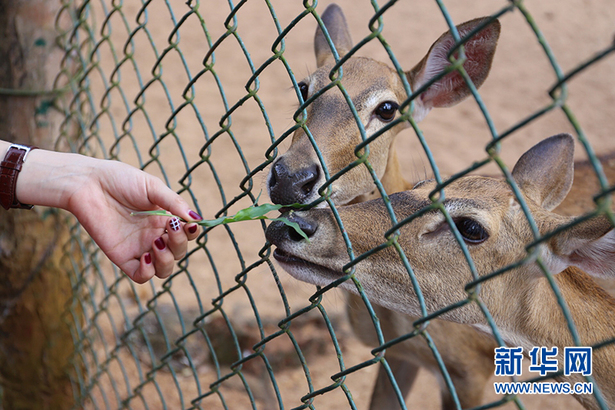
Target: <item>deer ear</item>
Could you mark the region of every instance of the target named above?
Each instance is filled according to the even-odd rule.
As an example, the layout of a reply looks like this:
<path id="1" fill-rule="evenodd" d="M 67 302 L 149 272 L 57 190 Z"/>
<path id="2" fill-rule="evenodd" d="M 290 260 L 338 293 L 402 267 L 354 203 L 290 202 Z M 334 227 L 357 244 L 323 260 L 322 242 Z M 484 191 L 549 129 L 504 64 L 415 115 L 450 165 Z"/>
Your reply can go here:
<path id="1" fill-rule="evenodd" d="M 336 4 L 330 4 L 325 10 L 321 16 L 323 22 L 333 43 L 337 50 L 339 57 L 343 56 L 351 49 L 353 45 L 346 20 L 341 8 Z M 315 34 L 314 45 L 315 53 L 318 67 L 322 66 L 330 59 L 334 58 L 330 47 L 320 27 L 318 27 Z"/>
<path id="2" fill-rule="evenodd" d="M 587 220 L 564 230 L 549 240 L 549 246 L 553 253 L 554 258 L 548 258 L 547 266 L 555 273 L 569 266 L 575 266 L 596 277 L 608 277 L 615 278 L 615 230 L 609 219 L 605 215 Z M 549 266 L 554 264 L 558 266 Z"/>
<path id="3" fill-rule="evenodd" d="M 499 37 L 501 27 L 497 18 L 464 43 L 465 54 L 467 59 L 463 66 L 469 76 L 476 87 L 480 87 L 488 76 Z M 470 90 L 459 72 L 455 70 L 433 84 L 415 100 L 415 108 L 413 117 L 417 122 L 423 119 L 430 110 L 435 107 L 447 107 L 458 103 L 471 94 Z M 434 42 L 426 56 L 412 69 L 405 73 L 414 91 L 416 90 L 432 78 L 442 72 L 451 63 L 447 58 L 448 54 L 456 44 L 451 33 L 448 31 Z M 490 18 L 486 17 L 466 22 L 456 27 L 462 39 L 479 26 L 486 23 Z"/>
<path id="4" fill-rule="evenodd" d="M 519 187 L 528 198 L 549 211 L 555 208 L 566 196 L 572 186 L 574 169 L 573 161 L 574 147 L 574 138 L 569 134 L 558 134 L 542 141 L 524 153 L 513 168 L 512 175 Z"/>

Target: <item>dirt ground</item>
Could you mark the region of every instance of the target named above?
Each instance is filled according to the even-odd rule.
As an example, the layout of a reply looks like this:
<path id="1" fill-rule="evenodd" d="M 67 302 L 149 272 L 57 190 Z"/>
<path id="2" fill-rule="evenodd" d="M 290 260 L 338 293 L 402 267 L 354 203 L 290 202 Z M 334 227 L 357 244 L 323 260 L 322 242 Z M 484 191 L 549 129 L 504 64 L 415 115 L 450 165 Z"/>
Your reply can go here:
<path id="1" fill-rule="evenodd" d="M 237 37 L 229 36 L 215 52 L 214 77 L 210 71 L 199 77 L 209 45 L 196 15 L 189 16 L 172 35 L 173 28 L 188 10 L 184 2 L 152 2 L 139 20 L 147 29 L 138 31 L 126 45 L 128 31 L 120 15 L 115 13 L 106 24 L 98 17 L 99 31 L 110 34 L 97 53 L 99 71 L 93 69 L 90 86 L 96 111 L 104 108 L 87 147 L 97 154 L 108 153 L 166 179 L 174 190 L 190 189 L 182 194 L 207 218 L 217 217 L 222 207 L 242 192 L 242 180 L 265 161 L 269 146 L 294 124 L 292 117 L 298 105 L 286 68 L 278 59 L 259 72 L 257 96 L 234 108 L 230 120 L 220 117 L 257 86 L 254 81 L 246 86 L 255 69 L 272 57 L 272 45 L 278 34 L 265 2 L 249 1 L 236 13 Z M 296 281 L 277 268 L 278 279 L 266 263 L 255 265 L 265 241 L 261 222 L 249 222 L 212 230 L 186 263 L 185 270 L 164 285 L 161 280 L 136 288 L 140 299 L 136 303 L 126 282 L 118 284 L 120 298 L 107 302 L 112 316 L 121 321 L 122 306 L 133 316 L 159 291 L 155 302 L 161 311 L 171 309 L 169 318 L 165 320 L 171 342 L 192 329 L 190 319 L 183 330 L 172 303 L 193 320 L 201 312 L 210 311 L 214 298 L 236 286 L 224 299 L 221 311 L 206 320 L 210 334 L 228 333 L 223 315 L 252 345 L 260 340 L 255 324 L 257 314 L 269 335 L 278 331 L 277 322 L 309 305 L 316 288 Z M 517 10 L 501 16 L 502 32 L 491 72 L 480 93 L 497 132 L 504 132 L 551 103 L 548 91 L 556 82 L 556 74 L 524 15 Z M 186 338 L 190 355 L 196 364 L 194 371 L 178 358 L 177 385 L 168 370 L 159 370 L 130 404 L 134 408 L 190 407 L 192 399 L 202 397 L 201 409 L 221 408 L 240 409 L 252 407 L 244 385 L 250 385 L 257 408 L 278 408 L 268 374 L 263 367 L 245 368 L 243 380 L 236 375 L 221 383 L 220 393 L 204 397 L 219 374 L 209 358 L 206 340 L 197 334 Z M 552 50 L 560 71 L 566 73 L 613 43 L 615 32 L 615 7 L 611 0 L 536 0 L 523 3 Z M 486 156 L 484 146 L 493 138 L 477 103 L 471 99 L 455 107 L 435 110 L 420 125 L 441 174 L 456 173 Z M 615 53 L 576 75 L 568 84 L 566 104 L 596 153 L 615 152 Z M 409 69 L 421 59 L 431 44 L 448 27 L 436 2 L 399 2 L 383 15 L 384 35 L 401 65 Z M 341 366 L 320 312 L 312 311 L 295 330 L 305 349 L 307 363 L 314 390 L 329 386 Z M 556 108 L 514 132 L 502 144 L 501 156 L 509 167 L 527 149 L 545 137 L 575 130 L 561 109 Z M 348 368 L 373 358 L 370 347 L 362 346 L 353 336 L 345 319 L 345 296 L 336 290 L 325 293 L 321 304 L 330 317 L 342 351 L 343 367 Z M 283 58 L 299 80 L 315 69 L 312 41 L 316 22 L 309 14 L 286 35 Z M 272 365 L 284 408 L 296 408 L 309 390 L 303 368 L 281 361 Z M 120 349 L 116 356 L 125 361 L 126 369 L 111 360 L 109 375 L 93 390 L 100 406 L 103 389 L 112 390 L 109 378 L 114 378 L 124 392 L 125 376 L 138 385 L 139 373 L 152 364 L 141 353 Z M 397 137 L 405 176 L 412 181 L 433 174 L 414 131 L 406 130 Z M 503 0 L 444 1 L 454 23 L 498 12 L 511 3 Z M 423 371 L 407 399 L 409 409 L 439 409 L 438 384 L 434 377 Z M 355 42 L 369 35 L 368 23 L 374 11 L 369 1 L 337 0 L 345 12 Z M 374 364 L 346 377 L 345 386 L 359 409 L 366 409 L 377 368 Z M 229 7 L 225 1 L 205 0 L 198 5 L 213 43 L 224 33 Z M 571 396 L 523 396 L 526 409 L 581 409 Z M 302 1 L 270 1 L 283 30 L 304 9 Z M 338 388 L 314 399 L 314 408 L 326 410 L 351 408 L 345 393 Z M 256 197 L 262 189 L 264 201 L 266 169 L 256 172 L 246 185 Z M 390 62 L 381 45 L 372 40 L 358 54 Z M 289 337 L 282 335 L 278 345 L 267 345 L 265 353 L 275 361 L 276 350 L 293 353 Z M 124 2 L 122 9 L 131 31 L 140 8 L 137 2 Z M 113 345 L 111 319 L 100 318 L 100 325 Z M 230 205 L 229 214 L 252 204 L 248 197 Z M 485 393 L 485 403 L 498 399 L 490 382 Z M 128 53 L 131 57 L 114 73 L 114 59 L 121 60 Z M 582 145 L 577 144 L 577 159 L 587 158 Z M 215 137 L 207 152 L 200 152 L 206 140 Z M 493 174 L 498 170 L 491 164 L 479 172 Z M 161 336 L 154 322 L 150 337 Z M 316 8 L 321 13 L 329 2 L 321 1 Z M 192 89 L 185 90 L 190 80 L 199 76 Z M 271 128 L 267 127 L 259 102 L 265 110 Z M 109 354 L 109 348 L 99 347 L 100 355 Z M 111 90 L 103 100 L 104 83 Z M 220 367 L 223 375 L 233 360 Z M 288 146 L 288 140 L 280 145 L 283 152 Z M 187 97 L 195 104 L 184 106 Z M 248 53 L 254 68 L 245 60 Z M 114 134 L 121 138 L 114 146 Z"/>

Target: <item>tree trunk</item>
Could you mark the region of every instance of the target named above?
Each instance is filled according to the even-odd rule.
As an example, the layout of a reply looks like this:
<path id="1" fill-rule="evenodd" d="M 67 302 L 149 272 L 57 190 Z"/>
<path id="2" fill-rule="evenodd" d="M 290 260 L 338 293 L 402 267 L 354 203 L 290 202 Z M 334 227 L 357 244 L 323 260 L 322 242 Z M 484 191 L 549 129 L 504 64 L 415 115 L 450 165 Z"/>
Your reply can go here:
<path id="1" fill-rule="evenodd" d="M 72 299 L 70 278 L 62 267 L 63 247 L 69 237 L 64 215 L 47 212 L 43 209 L 6 211 L 0 207 L 0 382 L 2 386 L 0 408 L 13 409 L 57 409 L 70 408 L 74 402 L 69 371 L 69 362 L 74 350 L 73 340 L 68 323 L 72 318 L 66 313 Z M 60 0 L 0 0 L 0 139 L 34 145 L 42 148 L 52 148 L 57 137 L 60 115 L 52 109 L 54 94 L 49 91 L 58 72 L 62 53 L 55 45 L 55 19 L 60 7 Z"/>

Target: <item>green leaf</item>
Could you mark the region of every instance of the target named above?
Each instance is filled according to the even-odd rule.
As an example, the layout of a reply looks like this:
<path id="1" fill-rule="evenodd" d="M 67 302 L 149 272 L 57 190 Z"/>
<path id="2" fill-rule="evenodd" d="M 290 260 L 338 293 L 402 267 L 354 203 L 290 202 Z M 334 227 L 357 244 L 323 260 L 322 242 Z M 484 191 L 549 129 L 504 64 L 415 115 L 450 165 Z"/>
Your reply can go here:
<path id="1" fill-rule="evenodd" d="M 278 221 L 282 222 L 288 226 L 292 228 L 300 235 L 309 243 L 310 243 L 310 241 L 306 233 L 301 229 L 297 223 L 291 221 L 284 217 L 280 217 L 276 218 L 268 218 L 272 221 Z"/>
<path id="2" fill-rule="evenodd" d="M 279 221 L 294 229 L 300 235 L 309 242 L 309 238 L 296 222 L 292 222 L 285 217 L 272 218 L 268 218 L 266 214 L 273 211 L 278 211 L 283 208 L 305 208 L 310 206 L 296 203 L 289 205 L 270 204 L 266 203 L 261 205 L 248 207 L 239 211 L 234 216 L 225 216 L 210 220 L 195 221 L 196 224 L 206 227 L 214 227 L 219 225 L 243 221 L 268 219 L 274 221 Z M 148 215 L 174 217 L 175 216 L 165 210 L 156 210 L 152 211 L 131 212 L 132 216 Z M 181 218 L 183 222 L 187 222 Z"/>

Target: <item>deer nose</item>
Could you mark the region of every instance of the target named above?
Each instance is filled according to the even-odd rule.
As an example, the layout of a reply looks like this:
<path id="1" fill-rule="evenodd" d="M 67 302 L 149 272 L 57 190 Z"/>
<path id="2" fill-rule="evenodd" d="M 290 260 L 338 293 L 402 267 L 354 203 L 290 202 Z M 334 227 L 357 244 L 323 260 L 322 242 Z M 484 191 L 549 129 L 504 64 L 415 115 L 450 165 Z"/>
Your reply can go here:
<path id="1" fill-rule="evenodd" d="M 288 241 L 293 242 L 299 242 L 305 239 L 292 227 L 287 225 L 281 221 L 273 221 L 266 230 L 266 239 L 274 245 L 279 246 L 284 242 Z M 300 216 L 295 213 L 291 215 L 287 216 L 288 220 L 297 224 L 302 231 L 306 234 L 308 238 L 312 238 L 318 229 L 318 222 L 310 218 Z"/>
<path id="2" fill-rule="evenodd" d="M 273 165 L 271 170 L 269 182 L 269 191 L 270 197 L 273 203 L 287 205 L 295 203 L 303 203 L 312 196 L 317 181 L 318 181 L 320 172 L 317 164 L 313 164 L 309 166 L 298 170 L 294 172 L 290 171 L 283 158 L 282 158 Z"/>

